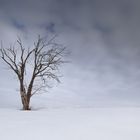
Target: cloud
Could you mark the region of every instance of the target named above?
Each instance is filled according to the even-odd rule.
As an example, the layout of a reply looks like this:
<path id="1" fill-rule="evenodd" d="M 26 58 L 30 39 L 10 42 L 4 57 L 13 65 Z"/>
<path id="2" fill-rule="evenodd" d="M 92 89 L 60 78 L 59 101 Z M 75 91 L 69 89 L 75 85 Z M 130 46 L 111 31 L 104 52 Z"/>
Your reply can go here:
<path id="1" fill-rule="evenodd" d="M 0 24 L 0 38 L 6 42 L 14 42 L 18 34 L 28 42 L 32 42 L 38 34 L 46 35 L 48 33 L 53 34 L 55 33 L 60 34 L 58 40 L 66 45 L 71 52 L 70 59 L 72 63 L 64 68 L 64 86 L 62 86 L 65 92 L 71 91 L 79 97 L 82 96 L 82 100 L 94 102 L 96 98 L 100 103 L 100 100 L 107 100 L 106 102 L 113 100 L 117 102 L 121 100 L 128 103 L 130 102 L 133 104 L 139 96 L 138 93 L 140 89 L 138 85 L 140 84 L 139 78 L 140 72 L 139 73 L 140 65 L 139 61 L 140 59 L 140 42 L 139 38 L 140 34 L 140 27 L 139 29 L 140 21 L 139 17 L 140 9 L 140 2 L 137 0 L 58 0 L 40 0 L 36 1 L 32 0 L 27 1 L 27 0 L 22 1 L 16 0 L 10 1 L 4 0 L 6 1 L 0 1 L 0 18 L 2 22 Z M 133 102 L 131 100 L 133 96 Z"/>

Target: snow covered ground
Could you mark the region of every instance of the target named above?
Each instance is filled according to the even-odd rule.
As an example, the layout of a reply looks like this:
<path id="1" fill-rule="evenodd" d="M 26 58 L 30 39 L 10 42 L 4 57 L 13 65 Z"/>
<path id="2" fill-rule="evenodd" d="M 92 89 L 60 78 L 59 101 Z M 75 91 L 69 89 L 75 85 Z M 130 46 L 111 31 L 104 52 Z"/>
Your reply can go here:
<path id="1" fill-rule="evenodd" d="M 30 111 L 23 111 L 12 109 L 0 108 L 0 140 L 140 140 L 140 108 L 49 108 Z"/>

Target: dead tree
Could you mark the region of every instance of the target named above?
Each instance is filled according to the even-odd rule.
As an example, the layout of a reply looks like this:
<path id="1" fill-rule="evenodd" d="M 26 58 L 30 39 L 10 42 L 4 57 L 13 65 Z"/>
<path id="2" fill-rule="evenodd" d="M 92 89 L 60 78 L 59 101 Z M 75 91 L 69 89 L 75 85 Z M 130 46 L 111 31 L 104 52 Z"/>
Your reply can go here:
<path id="1" fill-rule="evenodd" d="M 60 83 L 59 78 L 57 71 L 59 70 L 59 66 L 64 62 L 63 60 L 65 52 L 65 47 L 54 42 L 54 38 L 53 38 L 48 41 L 44 41 L 44 39 L 39 36 L 37 40 L 34 44 L 32 48 L 30 48 L 24 47 L 22 42 L 20 38 L 18 38 L 16 46 L 5 48 L 1 45 L 0 52 L 0 56 L 2 59 L 16 75 L 19 82 L 19 87 L 21 99 L 23 107 L 23 110 L 30 110 L 30 100 L 33 95 L 39 93 L 47 86 L 49 86 L 48 82 L 50 81 L 48 80 L 55 80 Z M 30 64 L 30 76 L 28 76 L 28 82 L 26 81 L 27 73 L 29 72 L 28 67 Z M 39 82 L 37 81 L 40 80 Z"/>

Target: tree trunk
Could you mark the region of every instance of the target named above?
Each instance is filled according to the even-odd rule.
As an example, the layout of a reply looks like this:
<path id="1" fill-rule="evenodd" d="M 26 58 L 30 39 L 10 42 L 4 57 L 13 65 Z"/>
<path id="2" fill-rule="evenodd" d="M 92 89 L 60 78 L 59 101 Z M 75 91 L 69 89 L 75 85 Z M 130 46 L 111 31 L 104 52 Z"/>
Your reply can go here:
<path id="1" fill-rule="evenodd" d="M 21 92 L 21 97 L 23 108 L 23 110 L 30 110 L 30 97 L 25 94 L 26 93 Z"/>

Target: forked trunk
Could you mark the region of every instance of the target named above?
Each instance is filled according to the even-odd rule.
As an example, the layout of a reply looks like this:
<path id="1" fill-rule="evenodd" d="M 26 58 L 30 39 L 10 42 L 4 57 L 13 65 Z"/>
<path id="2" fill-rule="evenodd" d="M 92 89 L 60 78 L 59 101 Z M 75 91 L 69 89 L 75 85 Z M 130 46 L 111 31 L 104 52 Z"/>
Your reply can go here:
<path id="1" fill-rule="evenodd" d="M 21 93 L 21 97 L 23 108 L 23 110 L 30 110 L 30 97 L 25 94 L 26 93 Z"/>

